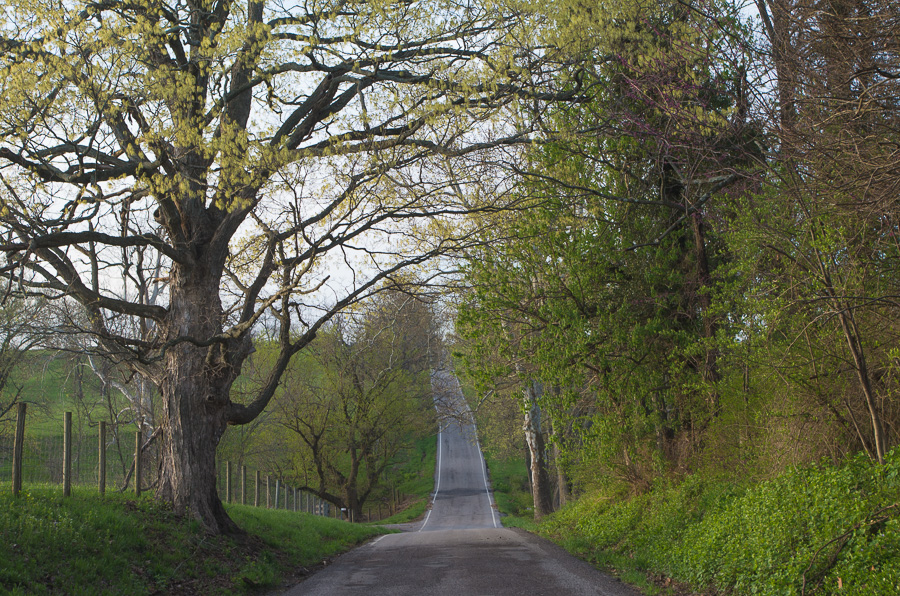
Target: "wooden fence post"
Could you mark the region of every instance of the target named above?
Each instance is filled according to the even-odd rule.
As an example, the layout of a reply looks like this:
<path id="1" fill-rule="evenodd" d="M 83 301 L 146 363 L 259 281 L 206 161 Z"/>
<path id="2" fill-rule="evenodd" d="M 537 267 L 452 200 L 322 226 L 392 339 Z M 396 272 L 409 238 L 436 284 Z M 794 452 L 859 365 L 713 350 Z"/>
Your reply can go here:
<path id="1" fill-rule="evenodd" d="M 98 480 L 98 489 L 101 497 L 105 495 L 106 481 L 106 421 L 99 421 L 99 435 Z"/>
<path id="2" fill-rule="evenodd" d="M 260 496 L 261 474 L 259 470 L 256 471 L 255 486 L 255 493 L 254 506 L 259 507 L 260 505 Z"/>
<path id="3" fill-rule="evenodd" d="M 274 502 L 274 509 L 278 509 L 279 505 L 280 496 L 280 492 L 281 486 L 280 479 L 276 479 L 275 487 Z"/>
<path id="4" fill-rule="evenodd" d="M 17 414 L 16 427 L 13 452 L 12 489 L 13 495 L 17 496 L 21 490 L 22 486 L 22 465 L 24 442 L 25 421 L 27 405 L 23 402 L 17 403 Z"/>
<path id="5" fill-rule="evenodd" d="M 68 411 L 64 413 L 64 443 L 63 447 L 64 451 L 63 456 L 63 493 L 65 497 L 71 497 L 71 492 L 72 446 L 72 413 Z"/>
<path id="6" fill-rule="evenodd" d="M 231 503 L 232 499 L 232 475 L 231 462 L 226 460 L 226 480 L 226 491 L 225 499 L 226 503 Z"/>
<path id="7" fill-rule="evenodd" d="M 392 481 L 391 488 L 390 516 L 396 514 L 397 506 L 396 507 L 397 499 L 397 491 Z"/>
<path id="8" fill-rule="evenodd" d="M 242 464 L 241 469 L 241 504 L 246 506 L 246 466 Z"/>
<path id="9" fill-rule="evenodd" d="M 271 508 L 271 476 L 267 474 L 266 479 L 266 508 Z"/>
<path id="10" fill-rule="evenodd" d="M 141 492 L 142 473 L 141 470 L 141 447 L 142 433 L 139 428 L 135 433 L 135 456 L 134 460 L 135 472 L 135 496 L 139 497 Z"/>

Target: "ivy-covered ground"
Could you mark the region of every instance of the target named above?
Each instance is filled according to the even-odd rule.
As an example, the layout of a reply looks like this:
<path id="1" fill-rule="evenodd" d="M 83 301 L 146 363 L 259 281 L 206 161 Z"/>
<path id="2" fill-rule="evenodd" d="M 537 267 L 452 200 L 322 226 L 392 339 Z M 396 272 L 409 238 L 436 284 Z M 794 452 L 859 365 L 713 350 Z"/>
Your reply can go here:
<path id="1" fill-rule="evenodd" d="M 546 519 L 537 530 L 580 556 L 616 572 L 652 593 L 696 591 L 742 595 L 852 594 L 878 596 L 900 593 L 900 449 L 893 449 L 883 466 L 859 456 L 839 466 L 827 464 L 792 470 L 770 481 L 752 484 L 691 476 L 675 486 L 659 485 L 646 494 L 629 498 L 599 493 L 588 495 Z"/>

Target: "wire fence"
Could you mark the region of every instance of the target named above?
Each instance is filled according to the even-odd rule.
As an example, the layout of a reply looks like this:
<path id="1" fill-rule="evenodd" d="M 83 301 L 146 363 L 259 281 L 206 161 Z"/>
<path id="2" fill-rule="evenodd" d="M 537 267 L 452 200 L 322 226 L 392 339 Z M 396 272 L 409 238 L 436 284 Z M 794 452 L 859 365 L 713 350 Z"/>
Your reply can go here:
<path id="1" fill-rule="evenodd" d="M 20 422 L 0 428 L 0 486 L 9 482 L 14 493 L 29 485 L 57 485 L 64 494 L 71 494 L 72 488 L 101 492 L 130 490 L 139 493 L 155 489 L 158 482 L 160 443 L 151 441 L 141 433 L 119 429 L 108 429 L 105 423 L 72 426 L 72 414 L 67 411 L 60 427 L 55 429 L 44 424 L 35 424 L 30 430 L 23 403 L 19 408 Z M 225 461 L 218 462 L 217 485 L 220 498 L 226 503 L 288 510 L 332 517 L 342 517 L 340 511 L 315 495 L 290 486 L 280 478 L 246 466 Z"/>
<path id="2" fill-rule="evenodd" d="M 64 434 L 29 433 L 27 428 L 22 442 L 21 479 L 24 485 L 33 484 L 61 485 L 65 482 L 66 444 Z M 102 448 L 106 466 L 105 483 L 108 490 L 124 490 L 132 484 L 134 457 L 134 431 L 122 437 L 125 433 L 110 434 Z M 74 486 L 99 486 L 100 450 L 98 428 L 92 428 L 93 432 L 73 433 L 71 444 L 70 483 Z M 12 433 L 3 433 L 0 437 L 0 481 L 11 481 L 12 474 L 15 437 Z M 143 486 L 149 487 L 156 483 L 154 462 L 156 454 L 145 454 L 142 463 Z"/>

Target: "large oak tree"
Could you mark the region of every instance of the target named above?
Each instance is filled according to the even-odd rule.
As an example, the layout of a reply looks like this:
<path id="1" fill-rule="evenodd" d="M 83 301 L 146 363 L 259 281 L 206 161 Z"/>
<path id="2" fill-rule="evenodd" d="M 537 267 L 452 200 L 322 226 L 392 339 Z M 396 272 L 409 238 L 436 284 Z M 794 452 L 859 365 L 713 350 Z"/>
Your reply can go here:
<path id="1" fill-rule="evenodd" d="M 502 3 L 473 0 L 312 0 L 295 2 L 211 0 L 28 0 L 4 4 L 0 19 L 0 182 L 3 188 L 0 249 L 9 257 L 3 272 L 17 292 L 79 303 L 86 311 L 94 347 L 158 384 L 163 404 L 161 469 L 158 496 L 215 532 L 235 530 L 215 491 L 215 448 L 226 427 L 251 422 L 267 407 L 289 362 L 336 312 L 388 283 L 396 272 L 457 247 L 472 232 L 461 225 L 442 225 L 439 219 L 474 210 L 507 208 L 498 192 L 489 204 L 475 204 L 459 189 L 480 173 L 484 152 L 529 141 L 526 125 L 498 127 L 491 118 L 519 96 L 535 102 L 553 97 L 541 80 L 547 52 L 528 51 L 522 15 Z M 251 399 L 232 399 L 231 389 L 253 347 L 254 331 L 264 325 L 278 337 L 280 351 L 270 375 Z"/>

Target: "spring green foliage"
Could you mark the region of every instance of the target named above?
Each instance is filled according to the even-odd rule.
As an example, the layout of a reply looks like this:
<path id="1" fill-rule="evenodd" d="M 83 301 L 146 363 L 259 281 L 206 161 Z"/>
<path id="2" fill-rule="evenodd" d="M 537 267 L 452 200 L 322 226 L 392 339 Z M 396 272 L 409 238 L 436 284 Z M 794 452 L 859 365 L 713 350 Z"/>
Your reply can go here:
<path id="1" fill-rule="evenodd" d="M 228 512 L 250 535 L 225 537 L 209 536 L 196 521 L 176 517 L 170 509 L 147 496 L 137 500 L 115 493 L 104 499 L 84 493 L 65 499 L 57 487 L 30 486 L 14 500 L 5 485 L 0 494 L 0 592 L 15 594 L 45 594 L 66 592 L 71 594 L 236 593 L 277 586 L 283 577 L 292 576 L 302 567 L 319 564 L 323 560 L 381 532 L 377 529 L 304 514 L 231 505 Z"/>
<path id="2" fill-rule="evenodd" d="M 757 1 L 758 21 L 731 2 L 648 2 L 612 0 L 593 5 L 564 1 L 546 7 L 556 25 L 546 38 L 578 56 L 591 101 L 542 113 L 543 124 L 562 133 L 514 165 L 516 191 L 540 204 L 517 218 L 496 218 L 487 245 L 469 253 L 456 348 L 478 393 L 471 399 L 501 424 L 507 411 L 490 401 L 514 401 L 523 382 L 540 379 L 547 388 L 539 404 L 552 420 L 552 442 L 563 451 L 557 464 L 581 500 L 543 527 L 598 560 L 666 573 L 677 579 L 743 593 L 781 594 L 807 592 L 896 593 L 896 455 L 885 456 L 900 440 L 898 366 L 898 232 L 896 151 L 900 118 L 896 3 L 831 2 L 827 5 Z"/>
<path id="3" fill-rule="evenodd" d="M 740 594 L 781 595 L 802 593 L 805 578 L 807 593 L 892 594 L 900 588 L 900 452 L 893 450 L 882 467 L 861 456 L 838 466 L 828 464 L 792 470 L 777 478 L 756 484 L 727 479 L 711 480 L 696 476 L 676 486 L 661 484 L 647 494 L 625 500 L 619 495 L 595 493 L 558 512 L 539 529 L 576 553 L 598 561 L 664 573 L 678 580 Z"/>
<path id="4" fill-rule="evenodd" d="M 445 185 L 449 174 L 460 188 L 481 179 L 487 152 L 531 143 L 534 125 L 508 126 L 500 120 L 524 98 L 531 104 L 573 95 L 547 74 L 560 67 L 532 39 L 542 20 L 515 2 L 496 1 L 244 2 L 213 0 L 187 4 L 144 0 L 127 3 L 25 1 L 0 5 L 0 175 L 1 273 L 18 296 L 42 295 L 60 308 L 52 322 L 88 339 L 82 349 L 112 357 L 163 392 L 160 428 L 179 429 L 159 436 L 165 450 L 157 492 L 180 512 L 190 512 L 216 533 L 233 529 L 215 495 L 215 450 L 227 426 L 252 423 L 267 409 L 290 362 L 336 314 L 388 285 L 405 286 L 404 272 L 470 245 L 473 230 L 462 215 L 514 207 L 492 196 L 475 202 Z M 279 344 L 277 363 L 249 401 L 232 400 L 231 392 L 264 327 Z"/>
<path id="5" fill-rule="evenodd" d="M 604 3 L 596 12 L 560 2 L 560 35 L 573 35 L 580 26 L 597 33 L 592 45 L 582 48 L 594 94 L 586 105 L 560 107 L 546 117 L 557 127 L 572 132 L 572 137 L 534 149 L 522 171 L 518 192 L 540 199 L 540 205 L 515 218 L 498 220 L 491 242 L 470 256 L 466 271 L 471 290 L 457 320 L 468 370 L 483 395 L 493 388 L 499 400 L 517 390 L 516 380 L 538 378 L 547 386 L 541 405 L 552 421 L 554 437 L 572 464 L 572 479 L 587 482 L 601 473 L 645 488 L 656 474 L 686 465 L 679 442 L 709 426 L 720 413 L 723 339 L 738 333 L 717 304 L 723 286 L 728 282 L 730 255 L 722 234 L 709 223 L 727 216 L 709 199 L 734 184 L 752 164 L 744 147 L 751 130 L 730 117 L 738 110 L 731 54 L 723 58 L 712 48 L 728 39 L 723 30 L 706 26 L 703 18 L 677 2 L 647 5 L 639 3 Z M 721 17 L 738 31 L 742 26 L 717 5 Z"/>
<path id="6" fill-rule="evenodd" d="M 382 492 L 386 489 L 394 489 L 399 497 L 401 510 L 397 513 L 376 523 L 383 524 L 394 524 L 405 523 L 421 519 L 425 513 L 430 496 L 434 489 L 437 444 L 434 436 L 429 435 L 419 439 L 398 457 L 399 461 L 388 469 L 382 481 Z M 384 499 L 388 497 L 377 495 Z"/>
<path id="7" fill-rule="evenodd" d="M 458 316 L 459 350 L 482 399 L 510 399 L 528 379 L 540 379 L 548 389 L 541 398 L 569 477 L 580 489 L 623 481 L 639 494 L 661 476 L 676 477 L 695 471 L 736 470 L 763 478 L 826 456 L 837 462 L 861 450 L 877 461 L 898 440 L 897 329 L 897 220 L 883 185 L 898 183 L 878 159 L 860 160 L 842 134 L 874 152 L 873 143 L 896 144 L 897 102 L 862 103 L 855 121 L 847 94 L 859 98 L 865 84 L 848 90 L 816 64 L 828 63 L 838 72 L 853 72 L 864 59 L 847 51 L 845 30 L 869 39 L 885 53 L 865 58 L 894 69 L 900 58 L 889 39 L 897 24 L 897 12 L 880 3 L 873 10 L 888 20 L 858 19 L 850 6 L 838 16 L 818 15 L 823 37 L 801 22 L 780 23 L 805 42 L 810 55 L 795 55 L 791 66 L 808 77 L 801 82 L 781 76 L 776 85 L 795 85 L 796 115 L 807 127 L 788 131 L 764 117 L 782 100 L 748 73 L 764 70 L 772 56 L 753 29 L 760 23 L 741 17 L 737 6 L 726 2 L 680 3 L 605 2 L 595 11 L 583 11 L 580 3 L 554 3 L 559 38 L 582 59 L 593 95 L 589 103 L 559 107 L 544 116 L 546 124 L 571 134 L 537 148 L 513 168 L 519 176 L 516 191 L 541 203 L 517 218 L 497 218 L 486 246 L 472 251 L 465 267 L 469 287 Z M 874 88 L 896 85 L 893 77 L 866 82 Z M 834 161 L 837 151 L 853 166 L 842 171 Z"/>
<path id="8" fill-rule="evenodd" d="M 427 304 L 399 292 L 385 292 L 355 313 L 345 313 L 320 333 L 308 353 L 315 366 L 296 367 L 288 371 L 275 405 L 274 421 L 286 432 L 279 433 L 279 444 L 289 449 L 283 458 L 288 481 L 360 516 L 365 503 L 385 488 L 382 476 L 417 439 L 434 433 L 433 397 L 429 374 L 441 349 L 431 310 Z"/>

